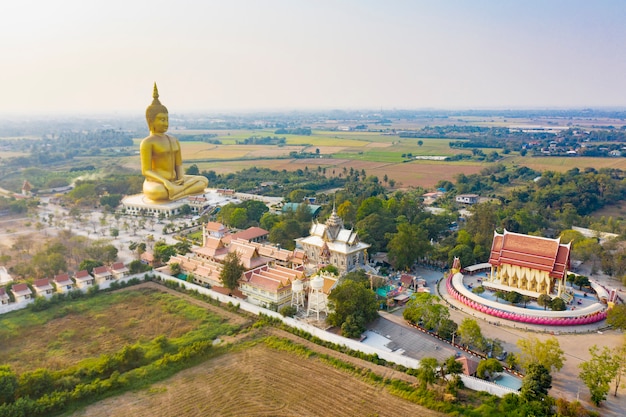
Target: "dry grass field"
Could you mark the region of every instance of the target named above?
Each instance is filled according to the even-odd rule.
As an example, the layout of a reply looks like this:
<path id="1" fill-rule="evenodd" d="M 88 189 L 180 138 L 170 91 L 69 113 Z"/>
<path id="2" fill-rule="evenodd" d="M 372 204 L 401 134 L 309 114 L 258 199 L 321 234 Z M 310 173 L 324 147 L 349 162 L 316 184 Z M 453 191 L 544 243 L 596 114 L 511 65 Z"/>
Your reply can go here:
<path id="1" fill-rule="evenodd" d="M 396 181 L 396 188 L 418 187 L 431 188 L 440 180 L 448 180 L 453 181 L 457 174 L 462 173 L 468 175 L 480 172 L 487 164 L 447 163 L 438 163 L 434 161 L 415 161 L 407 163 L 390 163 L 332 158 L 334 159 L 288 159 L 245 161 L 235 161 L 204 163 L 198 163 L 200 170 L 213 170 L 219 174 L 234 172 L 253 166 L 272 169 L 293 171 L 307 167 L 311 170 L 320 166 L 327 169 L 327 175 L 331 175 L 334 169 L 336 174 L 341 173 L 344 167 L 348 169 L 352 168 L 360 170 L 364 169 L 368 175 L 376 175 L 381 181 L 385 175 Z"/>
<path id="2" fill-rule="evenodd" d="M 180 315 L 173 311 L 168 311 L 172 304 L 172 295 L 149 289 L 117 292 L 114 297 L 100 297 L 85 304 L 84 300 L 66 304 L 57 315 L 48 320 L 44 312 L 28 312 L 31 316 L 23 317 L 22 324 L 0 318 L 0 363 L 11 366 L 14 371 L 21 373 L 43 367 L 53 370 L 59 370 L 72 366 L 81 360 L 116 351 L 125 345 L 154 338 L 161 335 L 171 338 L 181 336 L 197 327 L 198 321 Z M 186 302 L 177 298 L 173 301 Z"/>
<path id="3" fill-rule="evenodd" d="M 263 344 L 259 344 L 252 347 L 215 358 L 138 392 L 131 392 L 101 401 L 75 413 L 74 417 L 119 416 L 176 416 L 180 417 L 201 416 L 380 416 L 438 416 L 443 415 L 389 394 L 383 387 L 374 386 L 329 365 L 314 356 L 306 358 L 290 352 L 278 351 Z"/>
<path id="4" fill-rule="evenodd" d="M 574 168 L 583 169 L 587 167 L 592 167 L 596 169 L 610 168 L 626 170 L 626 158 L 613 158 L 567 157 L 525 157 L 513 157 L 507 161 L 521 166 L 525 166 L 538 171 L 543 171 L 547 170 L 560 172 L 564 172 Z"/>

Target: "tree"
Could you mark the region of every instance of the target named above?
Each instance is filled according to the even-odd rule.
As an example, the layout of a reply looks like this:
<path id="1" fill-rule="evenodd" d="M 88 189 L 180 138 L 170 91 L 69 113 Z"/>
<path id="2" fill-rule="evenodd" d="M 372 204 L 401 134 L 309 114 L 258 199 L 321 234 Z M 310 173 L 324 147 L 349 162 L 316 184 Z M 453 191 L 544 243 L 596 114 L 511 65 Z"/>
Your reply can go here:
<path id="1" fill-rule="evenodd" d="M 527 370 L 530 364 L 537 363 L 542 365 L 551 372 L 554 369 L 559 370 L 563 367 L 563 363 L 565 359 L 563 350 L 560 347 L 558 339 L 551 337 L 542 342 L 537 338 L 531 335 L 527 338 L 518 340 L 517 345 L 520 349 L 519 358 L 519 363 L 522 369 Z"/>
<path id="2" fill-rule="evenodd" d="M 485 360 L 481 360 L 477 368 L 477 376 L 482 379 L 490 380 L 494 375 L 495 373 L 503 371 L 503 366 L 498 360 L 493 358 L 490 358 Z"/>
<path id="3" fill-rule="evenodd" d="M 378 316 L 377 309 L 378 304 L 375 293 L 369 289 L 369 282 L 359 282 L 349 279 L 344 278 L 332 291 L 329 296 L 329 305 L 332 311 L 327 318 L 327 322 L 334 326 L 341 326 L 347 321 L 352 328 L 349 328 L 351 336 L 359 336 L 365 329 L 366 324 Z"/>
<path id="4" fill-rule="evenodd" d="M 78 266 L 79 270 L 87 270 L 90 275 L 92 273 L 94 268 L 99 267 L 105 265 L 100 261 L 99 261 L 91 259 L 85 259 Z"/>
<path id="5" fill-rule="evenodd" d="M 522 382 L 521 393 L 521 398 L 527 402 L 541 401 L 547 397 L 548 391 L 551 387 L 552 378 L 549 369 L 538 363 L 532 363 L 527 367 L 527 372 Z"/>
<path id="6" fill-rule="evenodd" d="M 566 310 L 567 307 L 565 302 L 562 298 L 558 297 L 556 297 L 551 301 L 550 308 L 554 311 L 562 311 Z"/>
<path id="7" fill-rule="evenodd" d="M 621 382 L 621 377 L 626 374 L 626 342 L 620 346 L 614 349 L 613 362 L 616 367 L 615 384 L 615 389 L 614 396 L 617 396 L 617 391 L 620 386 Z"/>
<path id="8" fill-rule="evenodd" d="M 273 229 L 274 225 L 280 222 L 281 220 L 281 216 L 270 212 L 265 212 L 262 216 L 259 222 L 261 227 L 265 229 L 270 231 Z"/>
<path id="9" fill-rule="evenodd" d="M 504 291 L 498 290 L 494 293 L 495 298 L 496 296 L 496 301 L 498 301 L 500 299 L 506 299 L 506 293 Z"/>
<path id="10" fill-rule="evenodd" d="M 142 272 L 146 272 L 152 269 L 149 265 L 145 264 L 138 260 L 134 260 L 130 262 L 128 267 L 131 274 L 141 273 Z"/>
<path id="11" fill-rule="evenodd" d="M 608 310 L 607 317 L 607 323 L 617 329 L 622 330 L 626 329 L 626 305 L 622 304 L 615 304 L 612 308 Z"/>
<path id="12" fill-rule="evenodd" d="M 48 392 L 53 391 L 55 379 L 53 375 L 48 369 L 39 368 L 33 371 L 23 373 L 19 379 L 19 385 L 16 393 L 18 397 L 23 397 L 28 396 L 31 398 L 38 398 Z"/>
<path id="13" fill-rule="evenodd" d="M 471 209 L 472 215 L 468 219 L 466 225 L 466 229 L 472 238 L 474 245 L 478 245 L 484 248 L 490 248 L 493 238 L 493 234 L 497 224 L 496 205 L 491 203 L 475 204 Z M 481 258 L 477 261 L 485 261 L 486 259 Z"/>
<path id="14" fill-rule="evenodd" d="M 418 226 L 407 223 L 402 223 L 397 226 L 397 233 L 392 234 L 387 246 L 388 250 L 388 257 L 392 264 L 396 270 L 405 270 L 410 268 L 414 262 L 426 255 L 430 248 L 428 237 L 426 232 Z"/>
<path id="15" fill-rule="evenodd" d="M 179 275 L 181 272 L 182 271 L 180 263 L 176 262 L 169 264 L 169 268 L 172 275 L 175 276 Z"/>
<path id="16" fill-rule="evenodd" d="M 278 223 L 270 230 L 269 239 L 272 243 L 278 244 L 283 248 L 291 250 L 295 248 L 294 238 L 302 237 L 303 233 L 301 224 L 296 219 L 290 218 L 286 218 Z"/>
<path id="17" fill-rule="evenodd" d="M 196 164 L 192 164 L 185 170 L 185 174 L 190 175 L 198 175 L 200 174 L 198 166 Z"/>
<path id="18" fill-rule="evenodd" d="M 440 299 L 436 296 L 428 293 L 417 293 L 414 298 L 409 301 L 403 312 L 403 317 L 410 322 L 414 324 L 421 323 L 420 325 L 429 330 L 433 330 L 439 328 L 441 323 L 445 320 L 449 319 L 449 312 L 446 306 L 439 303 Z"/>
<path id="19" fill-rule="evenodd" d="M 369 197 L 362 202 L 357 210 L 357 220 L 362 220 L 370 215 L 375 214 L 381 214 L 384 210 L 383 199 L 376 197 Z"/>
<path id="20" fill-rule="evenodd" d="M 510 291 L 512 292 L 507 293 L 506 298 L 507 301 L 513 305 L 513 304 L 517 304 L 521 302 L 522 300 L 522 295 L 519 293 L 515 291 Z"/>
<path id="21" fill-rule="evenodd" d="M 356 210 L 353 204 L 348 200 L 346 200 L 337 207 L 337 215 L 342 218 L 345 223 L 350 225 L 354 224 L 356 217 Z"/>
<path id="22" fill-rule="evenodd" d="M 389 214 L 384 211 L 380 213 L 374 213 L 369 215 L 356 223 L 356 227 L 360 238 L 365 242 L 371 244 L 371 253 L 382 251 L 387 247 L 387 236 L 391 236 L 388 234 L 397 232 L 394 220 Z"/>
<path id="23" fill-rule="evenodd" d="M 507 355 L 507 356 L 505 360 L 506 363 L 509 368 L 514 369 L 515 369 L 518 364 L 518 357 L 515 353 L 511 352 Z"/>
<path id="24" fill-rule="evenodd" d="M 117 238 L 119 235 L 119 229 L 115 228 L 110 228 L 110 235 L 115 238 Z"/>
<path id="25" fill-rule="evenodd" d="M 191 244 L 188 240 L 184 239 L 184 240 L 177 242 L 173 245 L 176 251 L 179 255 L 185 255 L 191 252 L 192 245 Z"/>
<path id="26" fill-rule="evenodd" d="M 446 374 L 449 375 L 457 375 L 463 373 L 463 365 L 460 361 L 456 360 L 456 356 L 449 356 L 444 362 L 441 366 L 440 371 L 442 380 L 445 379 Z"/>
<path id="27" fill-rule="evenodd" d="M 417 143 L 420 148 L 423 144 L 423 141 L 422 140 L 418 140 Z"/>
<path id="28" fill-rule="evenodd" d="M 419 368 L 417 369 L 416 376 L 420 384 L 423 388 L 427 388 L 429 384 L 433 385 L 437 378 L 437 369 L 439 365 L 437 359 L 430 357 L 426 357 L 421 359 Z"/>
<path id="29" fill-rule="evenodd" d="M 225 287 L 232 291 L 238 287 L 238 283 L 244 271 L 245 273 L 245 267 L 241 264 L 239 256 L 237 252 L 229 252 L 226 256 L 224 260 L 223 266 L 219 276 L 220 280 Z"/>
<path id="30" fill-rule="evenodd" d="M 545 311 L 547 307 L 550 307 L 552 299 L 549 295 L 545 294 L 541 294 L 538 298 L 537 300 L 537 304 L 544 307 L 544 309 Z"/>
<path id="31" fill-rule="evenodd" d="M 618 369 L 618 365 L 615 361 L 612 354 L 611 349 L 605 346 L 600 353 L 597 346 L 595 345 L 589 349 L 591 356 L 590 360 L 580 364 L 581 371 L 579 377 L 589 389 L 592 402 L 598 407 L 603 400 L 605 400 L 610 388 L 610 383 L 617 375 Z"/>
<path id="32" fill-rule="evenodd" d="M 482 351 L 486 350 L 486 341 L 476 320 L 469 318 L 465 318 L 461 323 L 458 329 L 457 333 L 465 344 L 472 346 Z"/>
<path id="33" fill-rule="evenodd" d="M 15 392 L 18 386 L 18 378 L 8 365 L 0 365 L 0 404 L 8 403 L 13 401 L 15 396 Z"/>
<path id="34" fill-rule="evenodd" d="M 266 204 L 261 201 L 255 200 L 246 200 L 240 204 L 247 210 L 247 217 L 249 221 L 254 222 L 258 224 L 265 213 L 269 212 L 269 209 Z"/>
<path id="35" fill-rule="evenodd" d="M 248 222 L 248 217 L 247 210 L 241 207 L 237 207 L 231 213 L 229 221 L 229 225 L 236 228 L 241 229 L 245 228 Z"/>
<path id="36" fill-rule="evenodd" d="M 183 204 L 180 208 L 180 214 L 183 215 L 188 215 L 192 214 L 192 209 L 190 205 L 188 204 Z"/>
<path id="37" fill-rule="evenodd" d="M 579 289 L 582 290 L 582 287 L 585 286 L 589 286 L 590 284 L 588 277 L 580 275 L 577 275 L 574 280 L 574 284 L 579 286 Z"/>
<path id="38" fill-rule="evenodd" d="M 437 331 L 438 335 L 442 338 L 446 340 L 451 341 L 454 334 L 458 329 L 458 324 L 452 320 L 447 318 L 443 318 L 440 322 Z"/>
<path id="39" fill-rule="evenodd" d="M 168 245 L 165 241 L 162 240 L 155 242 L 154 247 L 153 254 L 155 262 L 162 263 L 167 263 L 171 257 L 176 255 L 176 248 L 172 245 Z"/>

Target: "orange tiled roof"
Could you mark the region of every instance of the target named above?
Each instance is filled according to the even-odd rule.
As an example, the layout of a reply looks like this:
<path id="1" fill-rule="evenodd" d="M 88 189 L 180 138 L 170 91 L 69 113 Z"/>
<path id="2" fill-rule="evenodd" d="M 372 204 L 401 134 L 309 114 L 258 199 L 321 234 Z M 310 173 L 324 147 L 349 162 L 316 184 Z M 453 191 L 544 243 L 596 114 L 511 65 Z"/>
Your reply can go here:
<path id="1" fill-rule="evenodd" d="M 270 233 L 268 231 L 259 227 L 251 227 L 247 229 L 230 235 L 232 240 L 239 239 L 249 240 L 267 235 Z"/>
<path id="2" fill-rule="evenodd" d="M 552 239 L 509 232 L 505 230 L 503 234 L 494 233 L 494 238 L 489 259 L 489 263 L 493 265 L 509 264 L 549 272 L 549 275 L 555 278 L 563 278 L 569 266 L 570 256 L 570 244 L 561 244 L 559 239 Z"/>
<path id="3" fill-rule="evenodd" d="M 205 225 L 205 229 L 208 231 L 212 231 L 216 232 L 221 231 L 226 229 L 224 225 L 218 222 L 209 222 Z"/>

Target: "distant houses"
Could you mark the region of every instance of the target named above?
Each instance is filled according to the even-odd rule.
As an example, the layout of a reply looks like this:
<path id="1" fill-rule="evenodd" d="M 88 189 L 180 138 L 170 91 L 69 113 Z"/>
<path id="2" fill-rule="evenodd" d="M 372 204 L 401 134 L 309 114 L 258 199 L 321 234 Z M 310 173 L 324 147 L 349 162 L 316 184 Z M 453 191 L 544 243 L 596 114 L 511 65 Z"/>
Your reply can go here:
<path id="1" fill-rule="evenodd" d="M 94 268 L 93 275 L 86 270 L 77 271 L 73 276 L 67 273 L 58 274 L 52 279 L 44 278 L 35 280 L 32 284 L 22 283 L 16 283 L 9 287 L 0 286 L 0 314 L 17 309 L 23 308 L 23 304 L 28 304 L 38 297 L 50 298 L 55 294 L 66 294 L 72 291 L 77 290 L 85 292 L 96 285 L 102 288 L 107 288 L 114 282 L 126 278 L 130 275 L 130 271 L 126 265 L 121 262 L 114 264 L 110 267 L 103 266 Z M 12 281 L 3 281 L 10 285 Z"/>
<path id="2" fill-rule="evenodd" d="M 460 194 L 456 196 L 455 201 L 458 203 L 471 205 L 475 204 L 479 202 L 479 195 L 475 194 Z"/>

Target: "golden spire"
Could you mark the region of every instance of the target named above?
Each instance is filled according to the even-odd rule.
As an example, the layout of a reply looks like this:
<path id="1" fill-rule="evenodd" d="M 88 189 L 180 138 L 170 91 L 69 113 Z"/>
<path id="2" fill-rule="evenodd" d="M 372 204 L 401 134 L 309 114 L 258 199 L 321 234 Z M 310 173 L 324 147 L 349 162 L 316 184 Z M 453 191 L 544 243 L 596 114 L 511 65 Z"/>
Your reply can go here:
<path id="1" fill-rule="evenodd" d="M 156 82 L 154 82 L 153 93 L 153 100 L 152 104 L 155 105 L 160 105 L 159 96 L 158 90 Z"/>

